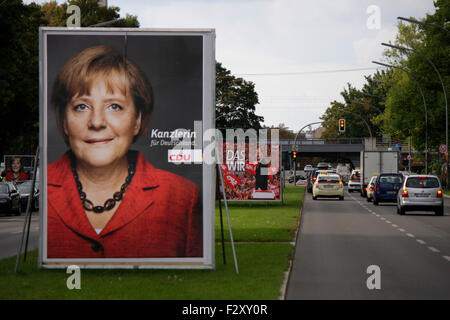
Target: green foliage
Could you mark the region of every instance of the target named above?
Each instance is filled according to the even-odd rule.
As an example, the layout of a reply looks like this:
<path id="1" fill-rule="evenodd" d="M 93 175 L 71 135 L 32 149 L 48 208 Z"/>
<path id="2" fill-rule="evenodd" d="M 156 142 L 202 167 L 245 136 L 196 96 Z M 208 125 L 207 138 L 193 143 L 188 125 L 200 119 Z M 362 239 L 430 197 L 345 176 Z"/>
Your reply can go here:
<path id="1" fill-rule="evenodd" d="M 264 120 L 262 116 L 257 116 L 255 112 L 255 107 L 259 102 L 254 83 L 232 75 L 230 71 L 223 67 L 221 63 L 216 63 L 216 127 L 222 130 L 226 128 L 241 128 L 245 130 L 250 128 L 257 129 L 262 128 L 260 123 Z"/>
<path id="2" fill-rule="evenodd" d="M 365 117 L 375 135 L 385 134 L 403 140 L 411 136 L 414 149 L 421 151 L 425 148 L 425 138 L 428 131 L 428 148 L 437 149 L 439 145 L 445 142 L 445 108 L 444 91 L 438 76 L 432 65 L 428 62 L 426 57 L 435 65 L 441 76 L 448 96 L 450 85 L 450 37 L 449 32 L 450 2 L 445 0 L 435 1 L 436 12 L 432 15 L 427 14 L 426 18 L 422 19 L 427 25 L 419 25 L 407 22 L 399 22 L 395 45 L 410 48 L 420 53 L 390 48 L 385 50 L 384 56 L 388 63 L 403 68 L 408 71 L 411 76 L 399 69 L 391 69 L 366 77 L 366 82 L 360 91 L 350 86 L 341 93 L 345 103 L 333 101 L 322 117 L 326 129 L 324 137 L 345 137 L 368 136 L 368 130 L 359 116 L 342 112 L 344 110 L 360 114 Z M 346 118 L 346 130 L 345 134 L 339 134 L 337 122 L 339 118 Z M 378 108 L 382 112 L 378 112 L 372 107 L 357 105 L 352 100 L 358 100 Z M 426 115 L 424 103 L 418 86 L 423 89 L 426 105 Z M 367 93 L 379 97 L 370 97 Z M 425 114 L 427 119 L 425 123 Z"/>

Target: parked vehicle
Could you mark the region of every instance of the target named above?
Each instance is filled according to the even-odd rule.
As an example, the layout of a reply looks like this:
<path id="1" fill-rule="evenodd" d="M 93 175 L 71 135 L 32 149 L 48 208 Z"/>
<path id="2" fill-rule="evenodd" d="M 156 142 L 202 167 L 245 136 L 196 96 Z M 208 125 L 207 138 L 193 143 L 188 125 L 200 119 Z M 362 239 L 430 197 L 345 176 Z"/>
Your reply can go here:
<path id="1" fill-rule="evenodd" d="M 26 211 L 31 187 L 32 183 L 33 182 L 28 180 L 21 183 L 18 183 L 17 186 L 18 192 L 20 193 L 21 203 L 21 209 L 23 212 Z M 39 210 L 39 190 L 37 187 L 38 183 L 36 183 L 34 189 L 33 199 L 31 203 L 31 211 L 35 211 Z"/>
<path id="2" fill-rule="evenodd" d="M 365 189 L 368 185 L 370 180 L 374 175 L 379 174 L 384 172 L 388 172 L 397 173 L 399 169 L 398 166 L 398 153 L 395 151 L 361 151 L 360 156 L 360 173 L 361 179 L 360 190 L 361 196 L 366 197 L 366 189 Z"/>
<path id="3" fill-rule="evenodd" d="M 370 180 L 366 190 L 367 196 L 366 195 L 367 202 L 371 202 L 373 199 L 373 194 L 375 190 L 375 183 L 377 176 L 378 175 L 374 175 Z"/>
<path id="4" fill-rule="evenodd" d="M 438 177 L 433 175 L 410 175 L 406 177 L 401 189 L 397 196 L 397 214 L 404 215 L 408 211 L 434 211 L 436 215 L 441 216 L 444 214 L 444 200 L 442 187 Z"/>
<path id="5" fill-rule="evenodd" d="M 402 186 L 403 180 L 403 175 L 398 173 L 381 173 L 375 181 L 375 189 L 373 195 L 373 201 L 374 205 L 378 205 L 381 202 L 397 202 L 397 194 Z"/>
<path id="6" fill-rule="evenodd" d="M 296 171 L 295 176 L 296 174 L 296 178 L 295 180 L 303 179 L 307 179 L 307 173 L 304 171 Z M 294 176 L 293 172 L 292 172 L 289 177 L 288 180 L 289 183 L 294 183 Z"/>
<path id="7" fill-rule="evenodd" d="M 317 200 L 318 197 L 337 197 L 341 200 L 344 200 L 344 188 L 343 183 L 338 174 L 319 174 L 315 182 L 313 187 L 312 196 L 313 200 Z"/>
<path id="8" fill-rule="evenodd" d="M 20 195 L 13 183 L 4 182 L 0 182 L 0 211 L 8 213 L 15 213 L 16 215 L 20 215 L 22 211 L 21 210 Z"/>
<path id="9" fill-rule="evenodd" d="M 360 170 L 353 170 L 351 174 L 350 178 L 348 182 L 348 192 L 352 192 L 354 191 L 359 192 L 360 190 L 361 185 L 360 176 Z"/>

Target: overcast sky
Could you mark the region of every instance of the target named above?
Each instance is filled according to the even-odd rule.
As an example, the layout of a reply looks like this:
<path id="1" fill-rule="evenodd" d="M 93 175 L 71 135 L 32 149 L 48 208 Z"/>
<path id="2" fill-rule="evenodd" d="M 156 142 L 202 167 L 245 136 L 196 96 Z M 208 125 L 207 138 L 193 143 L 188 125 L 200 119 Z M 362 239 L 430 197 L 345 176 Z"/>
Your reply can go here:
<path id="1" fill-rule="evenodd" d="M 397 16 L 422 18 L 434 12 L 433 0 L 317 0 L 311 1 L 289 0 L 145 0 L 109 0 L 107 4 L 121 7 L 121 15 L 129 13 L 137 16 L 142 28 L 214 28 L 216 32 L 216 59 L 233 73 L 255 83 L 260 102 L 256 109 L 256 114 L 264 116 L 264 124 L 270 126 L 282 123 L 296 131 L 308 123 L 316 122 L 333 100 L 343 101 L 340 93 L 348 82 L 360 89 L 363 84 L 365 75 L 375 73 L 375 65 L 370 61 L 382 59 L 383 48 L 379 43 L 394 40 L 397 27 Z M 345 72 L 321 72 L 321 71 L 365 69 Z"/>

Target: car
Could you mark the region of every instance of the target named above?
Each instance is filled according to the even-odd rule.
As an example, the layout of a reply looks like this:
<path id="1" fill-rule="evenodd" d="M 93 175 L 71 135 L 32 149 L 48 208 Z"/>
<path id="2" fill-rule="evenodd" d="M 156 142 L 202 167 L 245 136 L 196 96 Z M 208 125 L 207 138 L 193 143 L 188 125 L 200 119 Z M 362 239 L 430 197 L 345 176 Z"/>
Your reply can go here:
<path id="1" fill-rule="evenodd" d="M 22 208 L 21 209 L 22 211 L 26 211 L 28 203 L 28 200 L 32 183 L 32 181 L 27 180 L 29 181 L 24 181 L 16 185 L 21 198 L 21 204 Z M 35 183 L 33 199 L 31 203 L 31 211 L 35 211 L 39 210 L 39 189 L 37 188 L 38 182 Z"/>
<path id="2" fill-rule="evenodd" d="M 367 192 L 367 196 L 366 198 L 367 202 L 371 202 L 373 199 L 373 195 L 375 188 L 375 181 L 377 177 L 377 175 L 376 175 L 371 178 L 367 187 L 366 194 Z"/>
<path id="3" fill-rule="evenodd" d="M 307 173 L 303 172 L 305 171 L 296 171 L 296 180 L 303 179 L 307 179 Z M 293 172 L 292 172 L 288 179 L 289 184 L 290 183 L 294 183 L 294 176 Z"/>
<path id="4" fill-rule="evenodd" d="M 375 181 L 375 189 L 373 195 L 373 204 L 377 205 L 381 202 L 397 202 L 397 194 L 402 185 L 403 181 L 403 175 L 399 173 L 381 173 Z"/>
<path id="5" fill-rule="evenodd" d="M 434 211 L 437 216 L 443 216 L 444 212 L 444 200 L 442 186 L 437 176 L 433 175 L 408 175 L 405 179 L 401 188 L 397 196 L 397 214 L 404 215 L 408 211 Z"/>
<path id="6" fill-rule="evenodd" d="M 353 170 L 348 181 L 348 192 L 352 192 L 355 191 L 359 192 L 361 188 L 360 171 L 361 170 Z"/>
<path id="7" fill-rule="evenodd" d="M 326 170 L 331 168 L 331 166 L 327 163 L 323 162 L 319 162 L 316 167 L 318 169 Z"/>
<path id="8" fill-rule="evenodd" d="M 343 183 L 338 174 L 319 174 L 315 182 L 313 187 L 312 196 L 313 200 L 317 200 L 318 197 L 337 197 L 341 200 L 344 200 L 344 188 Z"/>
<path id="9" fill-rule="evenodd" d="M 15 213 L 16 215 L 20 215 L 22 211 L 21 208 L 20 195 L 13 183 L 4 182 L 0 182 L 0 211 L 4 212 L 8 214 L 11 213 Z"/>
<path id="10" fill-rule="evenodd" d="M 305 171 L 310 171 L 314 170 L 314 167 L 311 165 L 305 165 L 304 170 Z"/>
<path id="11" fill-rule="evenodd" d="M 330 173 L 329 170 L 324 170 L 316 169 L 314 170 L 309 172 L 307 188 L 307 192 L 309 193 L 313 193 L 312 192 L 313 185 L 317 178 L 318 174 L 323 173 L 321 174 L 326 174 Z"/>
<path id="12" fill-rule="evenodd" d="M 297 186 L 307 186 L 308 182 L 308 179 L 306 178 L 301 178 L 297 180 L 296 185 Z"/>

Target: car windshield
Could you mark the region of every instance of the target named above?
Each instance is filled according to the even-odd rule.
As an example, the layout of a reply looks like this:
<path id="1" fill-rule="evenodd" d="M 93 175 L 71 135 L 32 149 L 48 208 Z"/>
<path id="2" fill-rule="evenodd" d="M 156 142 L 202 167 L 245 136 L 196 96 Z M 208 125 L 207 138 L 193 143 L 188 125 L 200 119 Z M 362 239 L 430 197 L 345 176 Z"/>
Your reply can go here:
<path id="1" fill-rule="evenodd" d="M 412 177 L 408 179 L 406 183 L 406 187 L 417 188 L 438 188 L 439 186 L 439 182 L 437 178 L 431 177 Z"/>
<path id="2" fill-rule="evenodd" d="M 360 174 L 361 173 L 358 172 L 354 173 L 351 177 L 352 180 L 359 180 L 360 178 Z"/>
<path id="3" fill-rule="evenodd" d="M 382 176 L 381 176 L 379 181 L 380 183 L 384 183 L 397 184 L 402 183 L 402 176 L 398 175 L 384 175 Z"/>
<path id="4" fill-rule="evenodd" d="M 0 186 L 0 193 L 5 194 L 7 194 L 9 191 L 8 186 L 3 184 L 1 185 Z"/>

